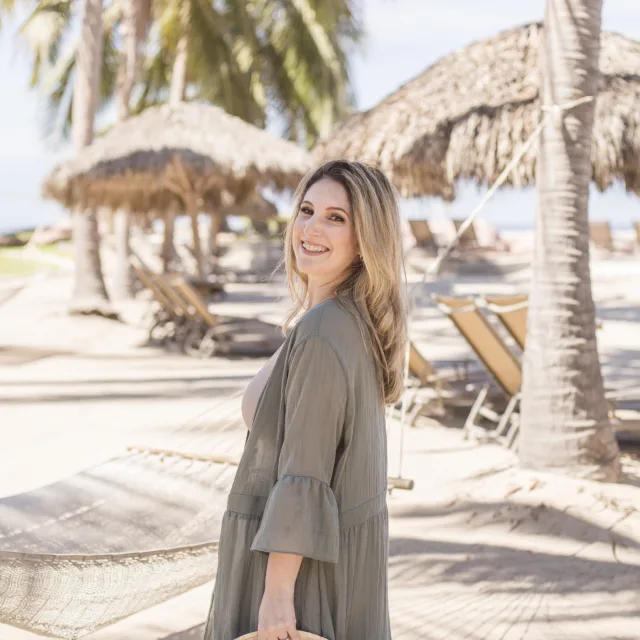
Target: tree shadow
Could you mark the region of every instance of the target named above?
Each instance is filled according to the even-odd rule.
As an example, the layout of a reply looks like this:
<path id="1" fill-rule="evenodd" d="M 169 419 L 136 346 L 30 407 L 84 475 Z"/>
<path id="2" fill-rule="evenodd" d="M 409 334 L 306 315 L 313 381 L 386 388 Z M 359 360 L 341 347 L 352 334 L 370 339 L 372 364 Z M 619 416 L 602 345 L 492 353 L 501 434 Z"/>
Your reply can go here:
<path id="1" fill-rule="evenodd" d="M 633 629 L 640 611 L 637 598 L 638 566 L 490 545 L 399 537 L 393 539 L 389 569 L 390 583 L 395 585 L 390 594 L 391 615 L 395 638 L 445 638 L 475 640 L 496 640 L 507 637 L 527 638 L 531 629 L 535 630 L 531 638 L 634 638 Z"/>
<path id="2" fill-rule="evenodd" d="M 521 535 L 545 536 L 574 541 L 584 546 L 596 543 L 610 544 L 613 535 L 617 546 L 630 549 L 640 549 L 640 538 L 632 538 L 617 532 L 612 534 L 611 529 L 585 519 L 570 512 L 571 507 L 561 511 L 540 501 L 534 505 L 508 501 L 490 502 L 465 502 L 458 503 L 450 503 L 444 506 L 414 506 L 394 505 L 392 513 L 395 519 L 429 519 L 433 531 L 440 523 L 445 524 L 447 529 L 454 527 L 460 531 L 470 531 L 489 526 L 498 528 L 503 532 L 515 532 Z M 630 511 L 619 508 L 621 522 L 629 514 L 635 512 L 634 507 Z M 399 553 L 404 553 L 392 542 L 390 554 L 394 555 L 394 549 Z M 586 511 L 584 505 L 581 510 Z"/>
<path id="3" fill-rule="evenodd" d="M 21 397 L 0 396 L 0 401 L 4 405 L 29 405 L 33 403 L 55 403 L 64 404 L 70 402 L 96 402 L 128 400 L 150 400 L 160 398 L 165 400 L 170 398 L 183 399 L 187 396 L 192 399 L 199 398 L 209 399 L 236 392 L 241 388 L 237 386 L 215 386 L 210 379 L 204 386 L 197 386 L 197 381 L 189 388 L 188 384 L 172 389 L 168 389 L 162 386 L 162 380 L 155 380 L 159 387 L 156 391 L 149 389 L 145 391 L 131 392 L 107 393 L 103 390 L 87 393 L 62 394 L 58 393 L 43 393 Z M 129 380 L 121 383 L 129 384 Z"/>
<path id="4" fill-rule="evenodd" d="M 491 591 L 499 592 L 521 588 L 544 588 L 545 592 L 562 594 L 575 593 L 637 591 L 639 570 L 638 565 L 618 562 L 609 562 L 570 555 L 568 556 L 487 544 L 453 542 L 405 537 L 393 537 L 390 542 L 390 555 L 389 572 L 391 581 L 401 579 L 403 586 L 416 588 L 423 584 L 433 583 L 435 574 L 440 583 L 448 582 L 472 586 L 482 584 Z"/>
<path id="5" fill-rule="evenodd" d="M 204 634 L 206 623 L 201 623 L 183 631 L 172 633 L 159 639 L 160 640 L 202 640 Z"/>

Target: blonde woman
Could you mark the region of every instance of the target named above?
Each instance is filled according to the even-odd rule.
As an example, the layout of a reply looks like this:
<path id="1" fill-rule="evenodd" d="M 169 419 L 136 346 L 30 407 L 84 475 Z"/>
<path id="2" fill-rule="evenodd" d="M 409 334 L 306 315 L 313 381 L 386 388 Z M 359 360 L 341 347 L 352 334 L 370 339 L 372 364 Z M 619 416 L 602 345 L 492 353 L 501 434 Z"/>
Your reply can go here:
<path id="1" fill-rule="evenodd" d="M 400 220 L 394 189 L 380 170 L 360 163 L 332 160 L 306 175 L 296 192 L 294 213 L 286 231 L 284 263 L 294 306 L 285 323 L 286 341 L 245 389 L 242 406 L 243 416 L 250 431 L 222 523 L 217 578 L 204 640 L 231 640 L 257 630 L 259 640 L 299 640 L 298 629 L 332 640 L 390 640 L 387 588 L 388 530 L 386 502 L 387 460 L 384 405 L 401 397 L 406 328 Z"/>

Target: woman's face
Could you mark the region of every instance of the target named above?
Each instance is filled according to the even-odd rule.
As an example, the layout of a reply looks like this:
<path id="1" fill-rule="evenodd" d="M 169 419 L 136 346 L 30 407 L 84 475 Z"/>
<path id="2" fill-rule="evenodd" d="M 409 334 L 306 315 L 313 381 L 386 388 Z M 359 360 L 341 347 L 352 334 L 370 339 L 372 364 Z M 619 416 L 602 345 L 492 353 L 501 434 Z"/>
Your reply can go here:
<path id="1" fill-rule="evenodd" d="M 310 278 L 322 284 L 338 279 L 350 266 L 358 256 L 353 220 L 346 191 L 342 185 L 327 177 L 311 185 L 305 195 L 294 223 L 292 239 L 298 269 Z"/>

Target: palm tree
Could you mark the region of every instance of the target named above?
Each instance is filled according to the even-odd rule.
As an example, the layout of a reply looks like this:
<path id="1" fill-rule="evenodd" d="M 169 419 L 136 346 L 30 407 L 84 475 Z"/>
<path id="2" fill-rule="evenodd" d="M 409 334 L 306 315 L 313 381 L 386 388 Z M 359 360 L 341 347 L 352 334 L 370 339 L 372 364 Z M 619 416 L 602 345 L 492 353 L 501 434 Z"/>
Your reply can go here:
<path id="1" fill-rule="evenodd" d="M 185 98 L 208 101 L 260 127 L 266 124 L 268 112 L 275 113 L 282 123 L 286 137 L 303 141 L 310 146 L 318 136 L 328 132 L 335 121 L 347 114 L 354 99 L 349 89 L 348 55 L 359 42 L 362 32 L 355 0 L 222 0 L 216 3 L 209 0 L 155 0 L 152 39 L 156 43 L 154 55 L 148 59 L 143 89 L 136 111 L 167 100 L 167 87 L 171 84 L 179 41 L 186 28 L 189 32 L 180 59 L 186 61 Z M 186 26 L 179 7 L 188 3 Z"/>
<path id="2" fill-rule="evenodd" d="M 285 137 L 306 142 L 308 147 L 350 111 L 353 99 L 349 86 L 348 56 L 361 40 L 362 30 L 356 0 L 219 0 L 141 0 L 145 13 L 151 11 L 148 56 L 140 62 L 140 90 L 131 113 L 138 113 L 151 105 L 167 102 L 183 25 L 180 16 L 180 5 L 189 4 L 189 36 L 182 50 L 187 49 L 184 92 L 186 99 L 204 100 L 223 107 L 227 111 L 259 126 L 265 126 L 268 113 L 282 123 Z M 21 4 L 33 8 L 21 31 L 33 53 L 32 86 L 41 86 L 48 96 L 48 117 L 45 134 L 61 124 L 66 135 L 71 131 L 71 110 L 66 96 L 70 95 L 75 61 L 75 41 L 72 37 L 72 15 L 78 10 L 79 0 L 39 0 L 35 3 L 22 0 Z M 127 0 L 114 0 L 105 7 L 103 21 L 104 33 L 99 108 L 107 107 L 117 94 L 120 60 L 118 32 Z M 0 7 L 9 14 L 20 0 L 0 0 Z"/>
<path id="3" fill-rule="evenodd" d="M 101 84 L 110 80 L 109 73 L 101 74 L 102 61 L 108 57 L 109 48 L 103 46 L 104 29 L 102 0 L 88 0 L 83 4 L 80 35 L 75 42 L 72 51 L 61 46 L 72 20 L 73 10 L 79 8 L 70 0 L 40 0 L 21 29 L 22 34 L 31 46 L 33 53 L 33 71 L 31 79 L 31 86 L 41 83 L 48 84 L 53 77 L 64 78 L 62 92 L 59 85 L 52 90 L 60 103 L 73 92 L 72 100 L 65 99 L 67 131 L 71 136 L 76 151 L 90 144 L 93 138 L 94 117 L 98 107 Z M 96 211 L 72 211 L 75 258 L 74 285 L 68 311 L 73 314 L 84 314 L 95 313 L 111 317 L 117 317 L 110 304 L 102 273 L 98 219 Z M 13 11 L 18 3 L 14 0 L 2 0 L 1 7 L 7 15 Z M 20 4 L 30 7 L 33 3 L 25 1 Z"/>
<path id="4" fill-rule="evenodd" d="M 173 103 L 188 98 L 204 100 L 221 105 L 227 111 L 259 126 L 266 126 L 268 95 L 284 126 L 287 137 L 294 139 L 302 138 L 310 145 L 321 135 L 328 132 L 336 119 L 345 115 L 351 102 L 345 49 L 360 38 L 359 23 L 349 0 L 336 2 L 301 0 L 268 0 L 213 2 L 202 0 L 158 0 L 156 4 L 155 39 L 159 44 L 156 55 L 150 59 L 138 110 L 164 100 L 169 85 L 169 101 Z M 172 255 L 173 215 L 166 214 L 162 261 L 168 266 Z M 191 219 L 194 251 L 200 272 L 205 270 L 196 215 Z M 220 221 L 213 211 L 209 247 L 216 247 L 215 238 Z M 166 52 L 176 52 L 173 57 Z"/>
<path id="5" fill-rule="evenodd" d="M 311 145 L 318 136 L 328 132 L 335 120 L 346 115 L 352 102 L 349 84 L 347 56 L 362 34 L 354 0 L 139 0 L 150 7 L 152 17 L 147 56 L 141 66 L 139 91 L 131 110 L 135 114 L 151 105 L 171 100 L 191 99 L 209 101 L 258 126 L 265 126 L 268 114 L 273 115 L 282 126 L 285 136 Z M 46 85 L 49 97 L 49 131 L 62 123 L 64 133 L 70 133 L 72 121 L 68 101 L 75 63 L 74 46 L 62 46 L 68 39 L 72 14 L 79 0 L 40 0 L 22 31 L 35 53 L 32 84 Z M 118 27 L 125 23 L 127 0 L 114 0 L 105 9 L 100 105 L 108 105 L 121 90 L 118 71 L 126 57 L 119 53 Z M 171 259 L 172 217 L 168 215 L 163 253 L 166 265 Z M 126 259 L 126 226 L 121 218 L 121 263 Z M 13 4 L 14 0 L 0 0 L 4 5 Z M 119 270 L 127 282 L 124 267 Z"/>
<path id="6" fill-rule="evenodd" d="M 102 0 L 85 0 L 81 20 L 81 33 L 77 48 L 75 71 L 75 82 L 72 107 L 72 136 L 75 149 L 77 151 L 92 143 L 95 114 L 99 99 L 99 89 L 103 31 L 102 12 Z M 97 212 L 91 211 L 72 211 L 73 229 L 73 236 L 75 248 L 75 272 L 73 292 L 69 307 L 70 313 L 100 313 L 111 316 L 115 315 L 110 306 L 102 274 Z"/>
<path id="7" fill-rule="evenodd" d="M 118 121 L 122 121 L 129 117 L 131 96 L 140 67 L 141 49 L 146 37 L 150 16 L 151 0 L 123 0 L 121 18 L 119 23 L 122 46 L 119 55 L 117 75 L 117 92 L 116 96 Z M 130 262 L 131 255 L 130 238 L 132 218 L 130 212 L 119 210 L 114 213 L 114 222 L 116 253 L 115 270 L 113 286 L 114 295 L 122 299 L 133 298 L 133 274 Z"/>
<path id="8" fill-rule="evenodd" d="M 527 342 L 524 364 L 521 436 L 519 454 L 521 464 L 528 468 L 551 469 L 614 482 L 620 474 L 619 451 L 609 419 L 596 343 L 594 302 L 592 297 L 589 260 L 588 205 L 591 174 L 591 141 L 595 104 L 593 100 L 564 113 L 562 117 L 551 118 L 544 129 L 539 142 L 537 172 L 538 203 L 536 240 Z M 561 105 L 582 97 L 597 95 L 602 0 L 547 0 L 543 49 L 541 53 L 542 104 Z"/>

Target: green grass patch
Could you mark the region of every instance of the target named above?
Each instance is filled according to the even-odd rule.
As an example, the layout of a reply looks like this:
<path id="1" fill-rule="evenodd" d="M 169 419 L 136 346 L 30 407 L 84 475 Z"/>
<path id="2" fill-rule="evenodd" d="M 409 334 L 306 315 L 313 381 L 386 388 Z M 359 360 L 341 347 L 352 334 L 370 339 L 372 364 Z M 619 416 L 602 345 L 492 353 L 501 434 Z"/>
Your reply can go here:
<path id="1" fill-rule="evenodd" d="M 30 239 L 34 232 L 33 230 L 30 230 L 26 231 L 21 231 L 16 233 L 15 236 L 21 241 L 25 243 L 27 243 Z"/>
<path id="2" fill-rule="evenodd" d="M 63 242 L 65 243 L 58 243 L 46 245 L 39 245 L 38 250 L 49 254 L 72 259 L 74 258 L 74 253 L 73 248 L 71 243 Z"/>
<path id="3" fill-rule="evenodd" d="M 29 258 L 20 257 L 20 253 L 23 248 L 17 247 L 0 248 L 0 277 L 22 276 L 44 271 L 56 270 L 57 266 L 45 263 Z"/>

